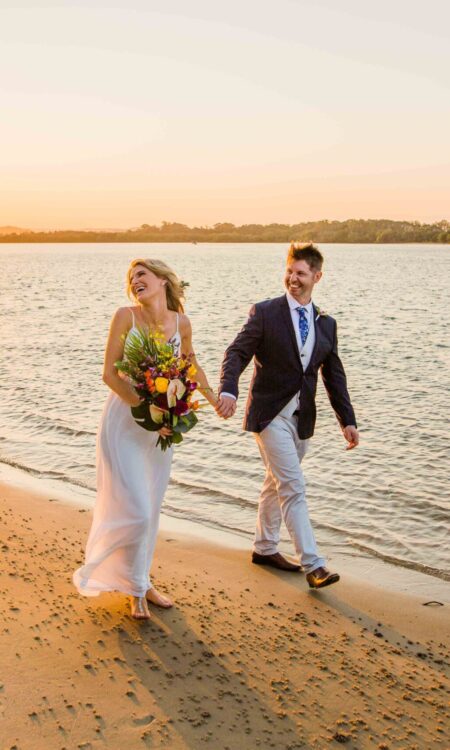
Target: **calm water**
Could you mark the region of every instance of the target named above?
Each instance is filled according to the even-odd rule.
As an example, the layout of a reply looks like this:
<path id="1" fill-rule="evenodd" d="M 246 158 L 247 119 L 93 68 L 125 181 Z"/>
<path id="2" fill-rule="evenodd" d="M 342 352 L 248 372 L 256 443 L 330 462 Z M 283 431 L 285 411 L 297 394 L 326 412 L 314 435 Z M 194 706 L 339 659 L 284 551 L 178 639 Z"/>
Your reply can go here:
<path id="1" fill-rule="evenodd" d="M 340 351 L 348 373 L 349 387 L 363 438 L 360 448 L 348 454 L 322 385 L 318 390 L 318 427 L 304 466 L 307 478 L 310 510 L 319 540 L 325 551 L 353 552 L 357 549 L 450 579 L 448 552 L 449 506 L 448 459 L 450 455 L 448 377 L 450 361 L 450 248 L 443 246 L 394 246 L 322 245 L 326 258 L 325 272 L 314 299 L 326 311 L 339 319 Z M 243 323 L 251 302 L 281 294 L 285 245 L 0 245 L 0 352 L 0 460 L 43 476 L 95 487 L 95 432 L 107 391 L 100 377 L 104 345 L 111 316 L 117 306 L 126 304 L 124 278 L 129 260 L 135 257 L 162 257 L 190 284 L 187 309 L 193 323 L 196 354 L 216 387 L 223 351 Z M 253 437 L 241 430 L 244 400 L 241 396 L 237 416 L 228 422 L 218 421 L 213 411 L 203 413 L 201 423 L 176 450 L 172 481 L 166 497 L 165 512 L 250 534 L 254 528 L 256 505 L 263 472 Z M 242 378 L 244 396 L 251 369 Z"/>

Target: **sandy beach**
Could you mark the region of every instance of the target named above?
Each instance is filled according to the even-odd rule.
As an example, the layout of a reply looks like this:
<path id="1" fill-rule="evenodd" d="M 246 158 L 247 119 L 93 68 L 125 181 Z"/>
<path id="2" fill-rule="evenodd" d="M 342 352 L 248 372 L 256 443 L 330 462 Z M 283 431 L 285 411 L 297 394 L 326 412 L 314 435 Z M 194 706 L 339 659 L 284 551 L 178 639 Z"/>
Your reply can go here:
<path id="1" fill-rule="evenodd" d="M 2 619 L 0 696 L 2 750 L 171 748 L 230 750 L 324 748 L 343 745 L 350 749 L 419 750 L 449 747 L 450 736 L 447 725 L 449 604 L 425 606 L 427 596 L 408 596 L 363 583 L 356 574 L 321 592 L 310 592 L 302 574 L 288 574 L 250 565 L 249 550 L 208 544 L 208 529 L 199 528 L 198 536 L 161 531 L 154 568 L 154 582 L 174 597 L 177 606 L 170 610 L 152 609 L 152 621 L 140 624 L 129 618 L 126 597 L 113 593 L 92 600 L 78 596 L 71 583 L 71 571 L 80 564 L 91 512 L 59 499 L 55 493 L 40 494 L 1 483 Z"/>

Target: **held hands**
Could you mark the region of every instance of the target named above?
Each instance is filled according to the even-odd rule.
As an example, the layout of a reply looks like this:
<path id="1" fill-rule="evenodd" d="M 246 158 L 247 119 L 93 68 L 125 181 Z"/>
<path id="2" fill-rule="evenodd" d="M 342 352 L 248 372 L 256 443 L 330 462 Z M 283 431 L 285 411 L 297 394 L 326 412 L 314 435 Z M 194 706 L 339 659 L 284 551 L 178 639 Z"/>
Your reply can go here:
<path id="1" fill-rule="evenodd" d="M 236 399 L 229 396 L 220 395 L 216 406 L 216 412 L 218 416 L 227 419 L 233 416 L 236 410 Z"/>
<path id="2" fill-rule="evenodd" d="M 343 428 L 343 434 L 348 444 L 346 447 L 346 450 L 351 450 L 359 445 L 359 434 L 357 429 L 354 425 L 350 425 Z"/>

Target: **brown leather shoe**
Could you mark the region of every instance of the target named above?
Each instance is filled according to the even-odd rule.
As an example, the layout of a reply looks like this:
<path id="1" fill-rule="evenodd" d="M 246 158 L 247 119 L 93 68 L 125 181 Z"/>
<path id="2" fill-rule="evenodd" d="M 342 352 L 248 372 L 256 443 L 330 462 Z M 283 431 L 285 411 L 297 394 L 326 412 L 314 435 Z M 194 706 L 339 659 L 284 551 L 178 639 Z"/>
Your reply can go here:
<path id="1" fill-rule="evenodd" d="M 332 573 L 323 567 L 319 567 L 306 575 L 306 578 L 310 587 L 311 588 L 316 589 L 328 586 L 339 581 L 341 577 L 336 573 Z"/>
<path id="2" fill-rule="evenodd" d="M 270 555 L 263 555 L 253 552 L 252 557 L 252 563 L 260 565 L 265 565 L 286 571 L 297 572 L 301 570 L 301 566 L 291 563 L 287 560 L 278 552 Z"/>

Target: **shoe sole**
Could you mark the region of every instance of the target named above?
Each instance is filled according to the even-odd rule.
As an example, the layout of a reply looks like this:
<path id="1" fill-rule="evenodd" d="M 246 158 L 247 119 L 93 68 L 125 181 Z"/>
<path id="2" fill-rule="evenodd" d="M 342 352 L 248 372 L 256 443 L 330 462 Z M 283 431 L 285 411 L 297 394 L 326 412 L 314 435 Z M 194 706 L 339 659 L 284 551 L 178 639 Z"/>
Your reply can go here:
<path id="1" fill-rule="evenodd" d="M 340 576 L 336 574 L 337 575 L 332 575 L 330 576 L 319 584 L 317 585 L 312 584 L 308 582 L 310 588 L 313 589 L 318 589 L 329 586 L 339 581 L 340 580 Z"/>
<path id="2" fill-rule="evenodd" d="M 302 571 L 300 567 L 295 566 L 291 568 L 284 568 L 273 564 L 269 562 L 261 561 L 256 560 L 252 559 L 252 563 L 257 565 L 261 565 L 265 566 L 272 567 L 277 570 L 279 570 L 287 572 L 297 572 Z"/>

